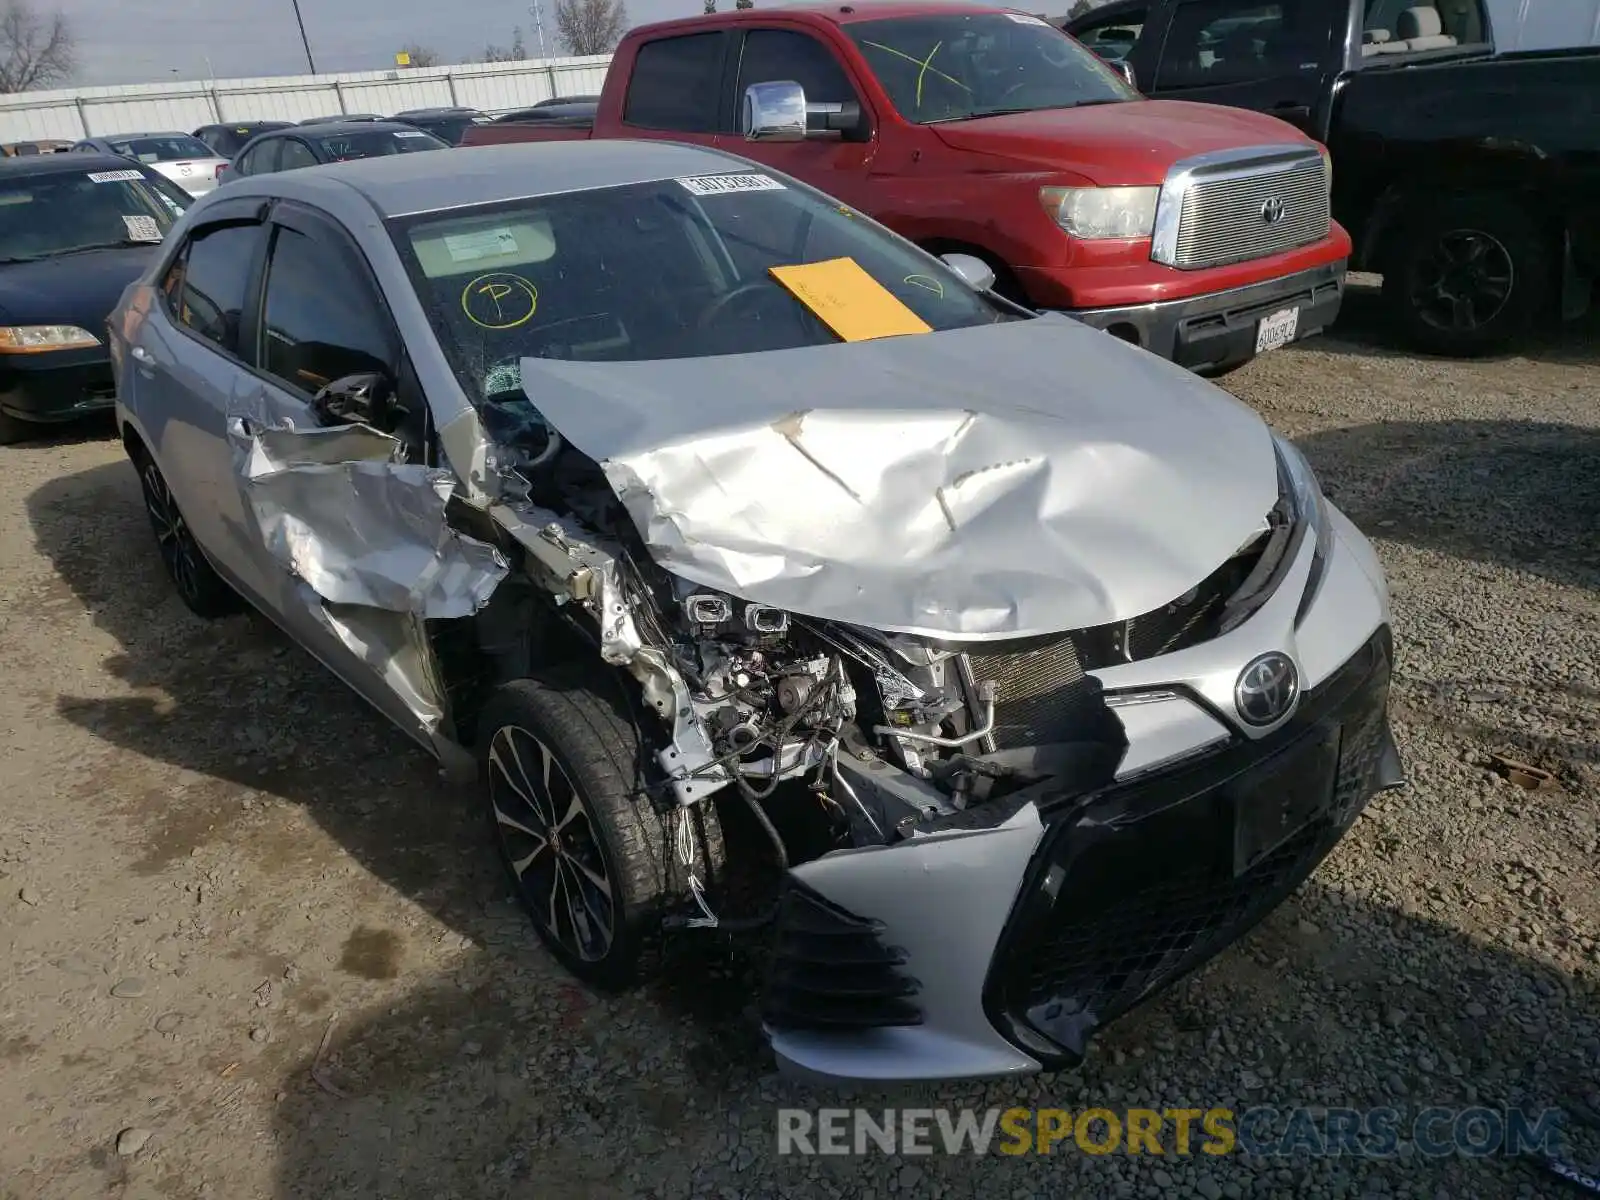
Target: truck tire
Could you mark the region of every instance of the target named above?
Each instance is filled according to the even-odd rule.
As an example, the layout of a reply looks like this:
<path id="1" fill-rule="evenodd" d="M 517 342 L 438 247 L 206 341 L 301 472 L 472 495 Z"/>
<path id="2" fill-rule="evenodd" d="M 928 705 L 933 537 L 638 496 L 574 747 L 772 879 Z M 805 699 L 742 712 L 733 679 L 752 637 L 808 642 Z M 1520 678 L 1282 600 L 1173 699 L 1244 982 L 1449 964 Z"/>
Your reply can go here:
<path id="1" fill-rule="evenodd" d="M 1414 204 L 1396 226 L 1384 264 L 1383 297 L 1392 317 L 1407 343 L 1427 352 L 1454 357 L 1470 357 L 1499 352 L 1527 334 L 1551 297 L 1553 249 L 1536 220 L 1514 200 L 1479 194 Z"/>
<path id="2" fill-rule="evenodd" d="M 665 916 L 692 900 L 672 832 L 677 827 L 655 807 L 643 788 L 645 762 L 654 760 L 625 712 L 616 682 L 589 664 L 572 664 L 500 686 L 488 700 L 479 722 L 479 755 L 491 835 L 514 890 L 541 939 L 564 966 L 584 982 L 608 989 L 626 988 L 649 978 L 659 969 Z M 694 869 L 702 885 L 722 866 L 723 846 L 714 806 L 705 802 L 672 817 L 692 820 Z"/>

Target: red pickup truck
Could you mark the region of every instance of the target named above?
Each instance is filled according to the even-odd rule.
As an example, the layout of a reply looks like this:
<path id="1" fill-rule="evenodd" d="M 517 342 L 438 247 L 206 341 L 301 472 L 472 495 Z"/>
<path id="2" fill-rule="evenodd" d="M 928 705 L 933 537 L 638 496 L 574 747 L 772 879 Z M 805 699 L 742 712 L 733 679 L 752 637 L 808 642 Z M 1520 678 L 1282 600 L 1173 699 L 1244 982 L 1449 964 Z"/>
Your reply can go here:
<path id="1" fill-rule="evenodd" d="M 1115 69 L 1045 21 L 1024 13 L 972 4 L 861 2 L 738 11 L 647 25 L 629 32 L 614 55 L 592 123 L 494 122 L 469 129 L 463 145 L 597 137 L 672 139 L 738 152 L 830 193 L 932 252 L 975 254 L 995 269 L 997 291 L 1037 308 L 1061 310 L 1198 371 L 1219 372 L 1330 325 L 1340 306 L 1351 239 L 1329 216 L 1330 167 L 1324 149 L 1293 127 L 1270 116 L 1218 106 L 1145 99 Z"/>

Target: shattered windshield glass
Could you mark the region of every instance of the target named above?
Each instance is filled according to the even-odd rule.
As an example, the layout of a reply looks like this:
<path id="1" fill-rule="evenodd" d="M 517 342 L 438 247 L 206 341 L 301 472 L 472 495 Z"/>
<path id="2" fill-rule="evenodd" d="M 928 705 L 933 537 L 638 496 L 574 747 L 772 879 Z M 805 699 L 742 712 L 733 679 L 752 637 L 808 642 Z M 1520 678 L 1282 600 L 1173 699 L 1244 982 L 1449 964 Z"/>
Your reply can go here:
<path id="1" fill-rule="evenodd" d="M 671 359 L 790 349 L 900 333 L 926 333 L 1025 318 L 980 296 L 942 264 L 821 194 L 762 173 L 728 173 L 537 198 L 397 219 L 391 230 L 435 331 L 469 398 L 486 412 L 486 424 L 523 405 L 519 364 L 524 357 L 603 362 Z"/>
<path id="2" fill-rule="evenodd" d="M 1010 113 L 1140 100 L 1140 95 L 1100 59 L 1044 20 L 1021 13 L 990 13 L 933 14 L 852 23 L 845 26 L 901 115 L 913 123 L 926 124 Z"/>

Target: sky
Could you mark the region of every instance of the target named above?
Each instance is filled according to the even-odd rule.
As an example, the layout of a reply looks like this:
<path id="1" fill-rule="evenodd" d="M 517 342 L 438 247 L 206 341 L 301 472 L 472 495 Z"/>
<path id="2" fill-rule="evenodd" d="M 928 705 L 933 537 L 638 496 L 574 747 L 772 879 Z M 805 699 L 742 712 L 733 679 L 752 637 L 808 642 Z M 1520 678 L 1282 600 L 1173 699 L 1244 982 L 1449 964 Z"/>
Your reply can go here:
<path id="1" fill-rule="evenodd" d="M 39 13 L 61 11 L 74 26 L 80 65 L 72 83 L 86 85 L 308 73 L 291 0 L 28 0 Z M 318 72 L 373 70 L 393 65 L 393 53 L 411 41 L 435 49 L 445 63 L 478 60 L 487 44 L 509 45 L 514 27 L 521 25 L 530 56 L 538 52 L 528 0 L 298 0 Z M 628 13 L 633 24 L 702 11 L 702 0 L 629 0 Z M 542 0 L 545 34 L 553 55 L 559 52 L 553 26 L 553 0 Z"/>

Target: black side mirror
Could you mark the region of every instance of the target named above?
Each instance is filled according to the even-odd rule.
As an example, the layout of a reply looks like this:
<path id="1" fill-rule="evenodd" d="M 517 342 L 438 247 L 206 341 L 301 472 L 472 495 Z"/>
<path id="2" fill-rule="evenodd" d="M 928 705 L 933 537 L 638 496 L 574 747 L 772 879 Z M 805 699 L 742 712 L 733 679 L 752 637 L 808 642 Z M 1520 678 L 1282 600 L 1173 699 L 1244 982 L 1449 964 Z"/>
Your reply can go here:
<path id="1" fill-rule="evenodd" d="M 320 423 L 325 425 L 364 424 L 387 433 L 403 413 L 396 403 L 396 390 L 393 381 L 385 374 L 373 372 L 348 375 L 332 381 L 316 393 L 311 406 Z"/>

